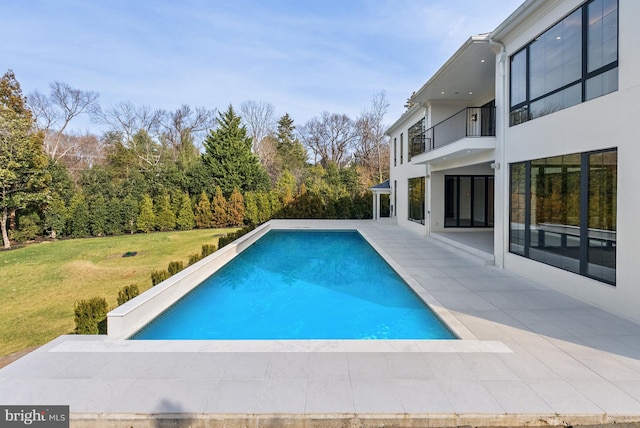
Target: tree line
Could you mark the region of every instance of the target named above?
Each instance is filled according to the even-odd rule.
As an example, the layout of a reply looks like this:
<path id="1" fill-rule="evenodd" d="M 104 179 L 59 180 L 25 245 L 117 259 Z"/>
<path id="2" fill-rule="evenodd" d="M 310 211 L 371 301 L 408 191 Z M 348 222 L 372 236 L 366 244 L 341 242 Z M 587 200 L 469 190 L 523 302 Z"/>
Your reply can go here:
<path id="1" fill-rule="evenodd" d="M 388 104 L 383 92 L 374 96 L 371 106 L 354 119 L 342 114 L 324 112 L 297 128 L 288 112 L 276 119 L 274 106 L 265 102 L 247 101 L 240 105 L 239 112 L 230 104 L 224 111 L 184 105 L 172 112 L 124 102 L 102 110 L 97 92 L 80 90 L 60 82 L 51 83 L 48 95 L 36 91 L 25 96 L 13 72 L 9 69 L 0 80 L 0 223 L 4 247 L 41 237 L 59 238 L 116 235 L 130 233 L 258 224 L 273 218 L 371 218 L 371 196 L 367 188 L 388 178 L 389 156 L 383 121 Z M 81 115 L 88 115 L 107 129 L 101 135 L 71 132 L 72 122 Z"/>

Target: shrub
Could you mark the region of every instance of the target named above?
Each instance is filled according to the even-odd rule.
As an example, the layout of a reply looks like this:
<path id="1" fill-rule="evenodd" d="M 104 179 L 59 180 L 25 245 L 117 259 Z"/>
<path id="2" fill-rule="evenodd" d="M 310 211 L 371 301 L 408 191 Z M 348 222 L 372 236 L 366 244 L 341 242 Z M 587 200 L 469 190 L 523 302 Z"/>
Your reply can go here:
<path id="1" fill-rule="evenodd" d="M 139 295 L 139 287 L 135 284 L 130 284 L 132 285 L 126 286 L 119 290 L 118 295 L 117 301 L 119 306 Z"/>
<path id="2" fill-rule="evenodd" d="M 220 238 L 218 242 L 219 248 L 221 248 L 227 245 L 232 242 L 248 233 L 256 227 L 252 224 L 251 224 L 233 233 L 224 236 Z"/>
<path id="3" fill-rule="evenodd" d="M 153 271 L 151 274 L 152 286 L 154 286 L 167 279 L 171 276 L 167 270 L 156 270 L 158 271 Z"/>
<path id="4" fill-rule="evenodd" d="M 42 232 L 43 229 L 41 220 L 37 213 L 33 213 L 19 217 L 19 229 L 12 233 L 12 238 L 19 242 L 24 242 L 36 239 Z"/>
<path id="5" fill-rule="evenodd" d="M 204 258 L 213 253 L 217 250 L 217 247 L 215 245 L 211 244 L 203 244 L 201 250 L 201 258 Z"/>
<path id="6" fill-rule="evenodd" d="M 168 266 L 167 270 L 170 276 L 174 275 L 184 269 L 184 265 L 182 261 L 171 261 Z"/>
<path id="7" fill-rule="evenodd" d="M 82 300 L 76 303 L 74 311 L 75 313 L 75 334 L 106 334 L 106 316 L 108 312 L 108 305 L 106 299 L 102 297 L 95 297 L 88 300 Z"/>
<path id="8" fill-rule="evenodd" d="M 203 258 L 201 254 L 196 253 L 189 255 L 188 264 L 189 266 L 194 264 L 201 260 Z"/>

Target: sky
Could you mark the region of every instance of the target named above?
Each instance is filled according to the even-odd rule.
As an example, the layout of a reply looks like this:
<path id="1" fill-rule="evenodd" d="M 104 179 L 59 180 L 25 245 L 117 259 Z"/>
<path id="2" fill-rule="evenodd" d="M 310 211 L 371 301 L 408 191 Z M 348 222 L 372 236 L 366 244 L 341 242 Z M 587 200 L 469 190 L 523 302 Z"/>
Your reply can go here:
<path id="1" fill-rule="evenodd" d="M 492 31 L 521 4 L 522 0 L 328 0 L 3 0 L 0 4 L 0 74 L 12 68 L 25 96 L 34 91 L 48 93 L 50 82 L 59 81 L 79 89 L 99 92 L 101 108 L 106 109 L 124 101 L 173 111 L 183 105 L 224 110 L 231 104 L 237 111 L 244 100 L 260 101 L 273 104 L 277 118 L 288 112 L 298 126 L 325 112 L 346 114 L 355 119 L 370 106 L 374 96 L 383 90 L 390 105 L 384 121 L 390 125 L 403 113 L 406 99 L 422 86 L 470 36 Z M 73 132 L 101 132 L 100 127 L 85 118 L 78 118 L 69 125 Z"/>

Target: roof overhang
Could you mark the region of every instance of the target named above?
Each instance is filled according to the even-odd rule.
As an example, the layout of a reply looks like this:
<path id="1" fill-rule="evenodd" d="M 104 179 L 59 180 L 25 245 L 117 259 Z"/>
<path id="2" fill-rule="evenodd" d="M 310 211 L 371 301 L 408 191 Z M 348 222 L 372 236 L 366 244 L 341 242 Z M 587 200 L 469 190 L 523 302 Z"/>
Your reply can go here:
<path id="1" fill-rule="evenodd" d="M 464 159 L 468 160 L 470 164 L 478 163 L 478 158 L 493 157 L 495 151 L 496 141 L 496 137 L 473 137 L 462 139 L 433 151 L 428 151 L 412 157 L 411 163 L 416 165 L 421 164 L 432 164 L 432 165 Z"/>
<path id="2" fill-rule="evenodd" d="M 410 98 L 416 104 L 424 104 L 431 101 L 471 101 L 485 95 L 495 93 L 495 86 L 496 46 L 490 42 L 489 33 L 470 37 L 442 67 Z"/>

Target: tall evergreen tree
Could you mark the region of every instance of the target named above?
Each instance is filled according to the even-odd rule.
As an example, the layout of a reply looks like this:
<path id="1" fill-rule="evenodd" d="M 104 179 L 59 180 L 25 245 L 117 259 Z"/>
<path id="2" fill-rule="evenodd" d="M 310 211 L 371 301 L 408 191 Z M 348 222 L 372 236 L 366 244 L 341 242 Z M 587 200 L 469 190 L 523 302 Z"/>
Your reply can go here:
<path id="1" fill-rule="evenodd" d="M 208 198 L 206 192 L 202 191 L 199 201 L 195 208 L 195 223 L 198 228 L 208 228 L 212 227 L 213 223 L 213 214 L 211 208 L 211 203 Z"/>
<path id="2" fill-rule="evenodd" d="M 295 127 L 293 119 L 287 113 L 279 119 L 276 138 L 277 142 L 276 147 L 276 155 L 279 168 L 283 171 L 290 171 L 299 181 L 307 161 L 307 152 L 303 145 L 295 136 Z"/>
<path id="3" fill-rule="evenodd" d="M 243 196 L 236 187 L 232 193 L 229 199 L 228 204 L 228 217 L 230 226 L 242 226 L 244 222 L 245 208 Z"/>
<path id="4" fill-rule="evenodd" d="M 190 230 L 194 228 L 195 222 L 195 218 L 194 213 L 192 207 L 191 200 L 187 192 L 182 192 L 180 199 L 180 205 L 177 216 L 176 221 L 176 225 L 179 230 Z"/>
<path id="5" fill-rule="evenodd" d="M 153 204 L 153 201 L 149 195 L 145 194 L 142 199 L 140 204 L 139 213 L 136 220 L 136 226 L 137 230 L 147 233 L 154 229 L 156 222 Z"/>
<path id="6" fill-rule="evenodd" d="M 160 196 L 157 202 L 156 206 L 157 210 L 156 217 L 156 224 L 157 228 L 161 231 L 169 231 L 175 229 L 176 225 L 176 217 L 171 205 L 170 195 L 165 191 Z"/>
<path id="7" fill-rule="evenodd" d="M 212 130 L 204 141 L 205 152 L 202 158 L 209 169 L 215 184 L 220 187 L 224 195 L 230 195 L 235 187 L 244 192 L 254 190 L 266 190 L 269 186 L 269 177 L 256 156 L 251 151 L 252 144 L 251 138 L 247 136 L 246 128 L 241 125 L 241 118 L 235 114 L 231 104 L 225 113 L 220 113 L 218 121 L 220 125 L 216 130 Z"/>
<path id="8" fill-rule="evenodd" d="M 129 193 L 122 201 L 121 205 L 123 224 L 124 231 L 131 234 L 135 233 L 137 229 L 137 225 L 136 223 L 140 209 L 138 202 L 134 196 Z M 153 214 L 153 210 L 152 201 L 151 202 L 150 213 Z"/>
<path id="9" fill-rule="evenodd" d="M 10 242 L 8 234 L 7 223 L 8 218 L 15 216 L 16 211 L 26 208 L 29 204 L 43 201 L 46 196 L 46 190 L 50 177 L 46 169 L 47 159 L 43 152 L 44 136 L 42 132 L 32 132 L 34 120 L 31 113 L 26 106 L 19 83 L 10 69 L 0 79 L 0 226 L 4 248 L 10 248 Z"/>
<path id="10" fill-rule="evenodd" d="M 51 238 L 55 239 L 59 236 L 62 236 L 65 232 L 65 228 L 68 217 L 68 211 L 64 199 L 56 192 L 54 192 L 49 196 L 47 204 L 44 210 L 45 224 L 45 230 L 48 230 Z"/>
<path id="11" fill-rule="evenodd" d="M 106 227 L 107 211 L 107 206 L 103 196 L 99 195 L 93 199 L 89 205 L 89 224 L 92 237 L 93 236 L 102 236 L 105 232 Z"/>
<path id="12" fill-rule="evenodd" d="M 212 201 L 213 227 L 224 227 L 228 225 L 228 209 L 227 202 L 221 190 L 220 186 L 216 186 L 216 191 Z"/>
<path id="13" fill-rule="evenodd" d="M 106 212 L 107 212 L 105 224 L 105 233 L 108 235 L 119 235 L 123 233 L 124 227 L 123 202 L 119 199 L 113 196 L 107 203 Z"/>
<path id="14" fill-rule="evenodd" d="M 90 221 L 88 204 L 83 194 L 77 193 L 72 199 L 70 206 L 70 232 L 72 237 L 77 238 L 86 237 L 90 235 Z"/>

